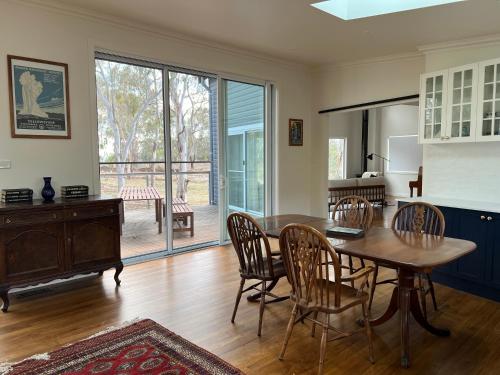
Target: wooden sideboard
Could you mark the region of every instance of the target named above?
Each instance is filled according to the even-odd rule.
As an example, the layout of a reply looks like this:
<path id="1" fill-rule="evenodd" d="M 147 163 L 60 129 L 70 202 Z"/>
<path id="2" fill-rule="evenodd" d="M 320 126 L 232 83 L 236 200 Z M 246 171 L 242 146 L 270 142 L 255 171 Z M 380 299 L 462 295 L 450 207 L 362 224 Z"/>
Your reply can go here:
<path id="1" fill-rule="evenodd" d="M 9 305 L 8 290 L 14 287 L 24 287 L 54 280 L 67 278 L 80 274 L 97 272 L 101 274 L 109 268 L 116 268 L 114 279 L 117 285 L 120 285 L 119 275 L 123 269 L 120 252 L 120 209 L 121 199 L 108 199 L 97 196 L 92 196 L 86 199 L 70 200 L 57 200 L 51 204 L 38 201 L 31 203 L 7 204 L 0 203 L 0 296 L 3 301 L 2 311 L 7 312 Z"/>

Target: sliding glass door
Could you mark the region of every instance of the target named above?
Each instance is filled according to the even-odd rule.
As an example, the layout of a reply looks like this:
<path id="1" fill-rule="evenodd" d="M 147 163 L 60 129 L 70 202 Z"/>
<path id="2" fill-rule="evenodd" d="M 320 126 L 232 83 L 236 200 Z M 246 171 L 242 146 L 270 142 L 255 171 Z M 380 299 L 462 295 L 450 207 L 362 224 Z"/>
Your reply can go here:
<path id="1" fill-rule="evenodd" d="M 270 86 L 223 79 L 214 75 L 135 59 L 96 53 L 96 79 L 99 156 L 99 173 L 102 193 L 123 198 L 122 223 L 122 254 L 124 258 L 189 250 L 218 243 L 227 239 L 225 221 L 230 212 L 243 211 L 255 216 L 262 216 L 269 212 L 270 172 L 270 119 Z"/>
<path id="2" fill-rule="evenodd" d="M 235 211 L 243 211 L 255 216 L 264 216 L 266 201 L 266 151 L 265 147 L 266 121 L 266 86 L 227 80 L 223 80 L 224 122 L 224 136 L 226 168 L 225 174 L 227 207 L 226 208 L 226 215 Z"/>

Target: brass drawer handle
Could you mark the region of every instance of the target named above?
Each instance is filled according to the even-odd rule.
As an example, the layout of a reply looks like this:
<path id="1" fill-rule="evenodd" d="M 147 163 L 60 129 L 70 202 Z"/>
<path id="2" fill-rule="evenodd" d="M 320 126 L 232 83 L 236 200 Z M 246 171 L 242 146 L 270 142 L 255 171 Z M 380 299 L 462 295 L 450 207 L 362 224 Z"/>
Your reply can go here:
<path id="1" fill-rule="evenodd" d="M 10 218 L 7 218 L 5 221 L 6 224 L 10 224 L 12 222 Z"/>
<path id="2" fill-rule="evenodd" d="M 487 219 L 487 221 L 491 221 L 494 219 L 490 216 L 488 216 Z"/>
<path id="3" fill-rule="evenodd" d="M 486 216 L 482 215 L 481 214 L 480 218 L 482 221 L 486 220 Z"/>
<path id="4" fill-rule="evenodd" d="M 110 213 L 114 213 L 114 209 L 112 207 L 110 210 Z"/>
<path id="5" fill-rule="evenodd" d="M 77 216 L 77 212 L 73 212 L 73 217 L 76 217 Z"/>

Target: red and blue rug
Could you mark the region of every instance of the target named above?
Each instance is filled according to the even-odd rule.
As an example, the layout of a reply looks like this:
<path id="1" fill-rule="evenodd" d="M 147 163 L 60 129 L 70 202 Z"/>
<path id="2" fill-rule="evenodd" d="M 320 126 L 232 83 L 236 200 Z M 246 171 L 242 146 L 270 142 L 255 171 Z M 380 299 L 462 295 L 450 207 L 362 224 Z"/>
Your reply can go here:
<path id="1" fill-rule="evenodd" d="M 227 375 L 242 375 L 242 372 L 213 354 L 199 347 L 177 335 L 151 320 L 143 320 L 128 326 L 93 337 L 44 355 L 31 358 L 11 366 L 2 373 L 10 375 L 39 375 L 43 374 L 87 375 L 95 374 L 106 375 L 131 375 L 140 374 L 163 375 L 206 375 L 210 374 Z"/>

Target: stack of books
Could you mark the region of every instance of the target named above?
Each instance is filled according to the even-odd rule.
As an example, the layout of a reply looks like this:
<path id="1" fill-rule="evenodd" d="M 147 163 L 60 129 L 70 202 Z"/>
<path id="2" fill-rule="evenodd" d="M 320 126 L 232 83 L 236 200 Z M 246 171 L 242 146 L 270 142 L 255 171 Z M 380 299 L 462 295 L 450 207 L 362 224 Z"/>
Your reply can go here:
<path id="1" fill-rule="evenodd" d="M 32 202 L 33 198 L 33 190 L 28 188 L 22 188 L 18 189 L 2 189 L 0 195 L 2 203 L 7 203 L 28 202 Z"/>
<path id="2" fill-rule="evenodd" d="M 88 191 L 88 186 L 80 185 L 75 185 L 73 186 L 62 186 L 61 189 L 61 197 L 64 199 L 81 198 L 85 198 L 89 196 Z"/>

